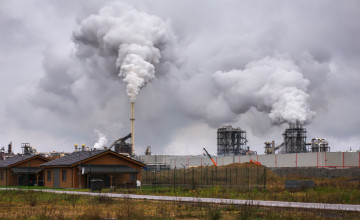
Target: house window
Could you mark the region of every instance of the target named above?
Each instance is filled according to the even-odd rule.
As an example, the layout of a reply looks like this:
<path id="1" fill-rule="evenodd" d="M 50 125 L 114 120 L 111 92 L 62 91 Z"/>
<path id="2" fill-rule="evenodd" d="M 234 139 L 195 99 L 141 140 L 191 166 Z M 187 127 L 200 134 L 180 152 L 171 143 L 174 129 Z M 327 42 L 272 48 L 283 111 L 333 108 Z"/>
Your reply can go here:
<path id="1" fill-rule="evenodd" d="M 67 171 L 66 170 L 62 170 L 62 181 L 66 181 L 67 177 Z"/>
<path id="2" fill-rule="evenodd" d="M 47 173 L 47 181 L 49 181 L 50 183 L 51 179 L 51 170 L 48 170 Z"/>
<path id="3" fill-rule="evenodd" d="M 4 178 L 4 171 L 1 171 L 1 180 L 5 179 Z"/>

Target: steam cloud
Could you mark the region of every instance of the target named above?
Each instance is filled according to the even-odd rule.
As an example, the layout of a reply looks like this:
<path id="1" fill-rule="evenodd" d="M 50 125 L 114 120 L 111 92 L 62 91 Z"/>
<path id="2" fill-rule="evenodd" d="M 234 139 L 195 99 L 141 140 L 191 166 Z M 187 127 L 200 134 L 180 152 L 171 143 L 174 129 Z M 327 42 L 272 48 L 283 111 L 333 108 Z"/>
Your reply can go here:
<path id="1" fill-rule="evenodd" d="M 155 78 L 155 65 L 159 64 L 162 52 L 169 47 L 173 47 L 174 37 L 169 24 L 158 17 L 134 9 L 131 5 L 117 2 L 103 7 L 98 14 L 92 15 L 82 21 L 73 34 L 77 49 L 77 55 L 85 66 L 89 66 L 90 61 L 104 67 L 114 76 L 122 77 L 127 86 L 126 92 L 131 102 L 135 101 L 140 89 Z M 214 107 L 218 105 L 228 105 L 222 110 L 218 108 L 216 113 L 199 117 L 206 117 L 206 121 L 211 124 L 217 117 L 219 122 L 230 121 L 224 119 L 231 116 L 246 113 L 252 106 L 261 112 L 266 112 L 273 124 L 280 124 L 284 123 L 301 124 L 309 123 L 315 116 L 315 112 L 310 110 L 308 102 L 309 96 L 307 92 L 310 82 L 303 75 L 300 68 L 287 56 L 279 54 L 256 60 L 249 60 L 244 69 L 234 69 L 230 71 L 217 71 L 212 74 L 205 74 L 207 79 L 199 81 L 202 88 L 204 83 L 210 83 L 209 91 L 203 90 L 195 93 L 208 93 L 209 100 L 203 105 L 199 105 L 196 111 L 204 106 L 209 110 L 213 112 Z M 196 106 L 188 101 L 189 97 L 194 95 L 194 88 L 187 89 L 192 94 L 185 94 L 180 92 L 184 106 Z M 187 87 L 188 80 L 179 82 Z M 181 71 L 185 70 L 187 63 Z M 196 103 L 202 103 L 198 99 Z"/>
<path id="2" fill-rule="evenodd" d="M 79 50 L 78 54 L 80 57 L 84 56 L 90 58 L 116 56 L 115 64 L 118 71 L 115 75 L 122 77 L 127 86 L 126 92 L 129 97 L 131 102 L 134 102 L 139 91 L 142 88 L 149 82 L 155 78 L 155 65 L 158 64 L 161 57 L 161 50 L 165 50 L 167 45 L 173 40 L 173 35 L 169 27 L 168 23 L 156 16 L 147 14 L 147 13 L 138 11 L 128 4 L 116 2 L 108 5 L 101 9 L 97 15 L 92 15 L 82 21 L 79 27 L 74 33 L 74 39 L 80 44 L 78 48 Z"/>
<path id="3" fill-rule="evenodd" d="M 247 130 L 251 146 L 260 153 L 265 138 L 281 138 L 282 126 L 270 126 L 283 123 L 310 123 L 317 112 L 317 116 L 308 128 L 310 132 L 328 138 L 339 151 L 341 146 L 358 146 L 359 140 L 360 117 L 356 117 L 360 109 L 359 92 L 359 45 L 355 43 L 360 33 L 358 22 L 360 18 L 359 1 L 349 1 L 345 4 L 334 1 L 320 1 L 315 4 L 311 1 L 303 1 L 299 4 L 287 4 L 281 1 L 261 4 L 235 0 L 226 5 L 220 2 L 196 1 L 131 1 L 134 7 L 124 3 L 111 3 L 103 8 L 104 1 L 81 1 L 74 3 L 58 3 L 54 1 L 42 1 L 44 8 L 32 3 L 20 4 L 13 1 L 1 2 L 0 24 L 4 37 L 0 38 L 1 52 L 1 80 L 3 84 L 1 120 L 5 127 L 1 131 L 4 143 L 36 140 L 38 146 L 53 146 L 54 141 L 65 150 L 72 150 L 72 144 L 80 141 L 89 146 L 94 144 L 92 133 L 96 127 L 112 141 L 128 133 L 128 115 L 119 113 L 128 105 L 125 90 L 132 101 L 139 98 L 139 90 L 152 80 L 152 84 L 141 93 L 141 100 L 138 104 L 138 149 L 148 145 L 154 146 L 154 152 L 163 153 L 166 147 L 172 153 L 174 148 L 183 149 L 188 148 L 191 153 L 198 154 L 197 146 L 202 146 L 201 140 L 208 139 L 210 151 L 216 152 L 216 139 L 208 137 L 216 133 L 216 127 L 229 123 Z M 28 82 L 38 79 L 43 74 L 38 84 L 29 87 Z M 188 137 L 193 134 L 197 135 L 189 144 Z M 19 83 L 11 77 L 22 79 Z M 162 134 L 160 139 L 153 134 Z M 308 16 L 302 16 L 305 9 Z M 14 35 L 25 36 L 17 39 Z M 51 7 L 55 10 L 42 10 Z"/>
<path id="4" fill-rule="evenodd" d="M 252 106 L 260 111 L 269 113 L 269 117 L 274 124 L 290 123 L 293 124 L 302 124 L 310 122 L 316 114 L 309 109 L 307 89 L 309 85 L 309 80 L 305 79 L 299 68 L 290 60 L 279 55 L 276 57 L 266 57 L 260 60 L 251 62 L 247 64 L 244 70 L 234 70 L 227 72 L 219 71 L 214 73 L 212 77 L 219 93 L 223 95 L 232 112 L 239 114 L 247 112 Z"/>
<path id="5" fill-rule="evenodd" d="M 104 134 L 97 130 L 94 131 L 98 134 L 98 141 L 94 144 L 93 148 L 94 146 L 94 149 L 99 149 L 105 147 L 108 142 L 108 140 Z"/>

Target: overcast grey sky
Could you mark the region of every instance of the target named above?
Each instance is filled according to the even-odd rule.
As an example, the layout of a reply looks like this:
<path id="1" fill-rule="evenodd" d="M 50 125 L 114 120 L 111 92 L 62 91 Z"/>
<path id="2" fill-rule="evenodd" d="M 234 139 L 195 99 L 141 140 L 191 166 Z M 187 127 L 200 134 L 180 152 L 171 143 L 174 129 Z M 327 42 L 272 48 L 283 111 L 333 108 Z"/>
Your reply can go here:
<path id="1" fill-rule="evenodd" d="M 0 6 L 0 148 L 13 141 L 15 151 L 20 152 L 20 143 L 29 142 L 40 151 L 72 151 L 75 143 L 93 146 L 97 141 L 99 132 L 105 135 L 109 144 L 115 139 L 126 135 L 130 132 L 129 113 L 130 103 L 127 91 L 129 85 L 123 80 L 129 70 L 138 65 L 147 80 L 136 96 L 135 113 L 135 152 L 142 155 L 149 144 L 155 154 L 201 154 L 204 146 L 212 153 L 216 154 L 216 130 L 219 126 L 231 124 L 247 131 L 248 143 L 252 150 L 263 153 L 263 142 L 275 140 L 279 145 L 282 141 L 282 134 L 289 121 L 303 123 L 308 131 L 308 141 L 314 137 L 324 137 L 329 141 L 332 151 L 358 150 L 360 146 L 360 72 L 360 1 L 337 1 L 240 1 L 236 0 L 220 1 L 177 1 L 155 0 L 116 1 L 84 0 L 75 1 L 65 0 L 56 1 L 36 0 L 2 0 Z"/>

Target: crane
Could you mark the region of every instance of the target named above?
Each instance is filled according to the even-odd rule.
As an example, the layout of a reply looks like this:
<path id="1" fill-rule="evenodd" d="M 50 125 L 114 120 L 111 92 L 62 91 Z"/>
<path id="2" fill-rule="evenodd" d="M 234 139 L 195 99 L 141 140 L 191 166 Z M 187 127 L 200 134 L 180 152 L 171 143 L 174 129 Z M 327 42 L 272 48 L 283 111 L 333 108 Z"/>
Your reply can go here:
<path id="1" fill-rule="evenodd" d="M 216 167 L 217 165 L 211 156 L 205 148 L 203 148 L 203 149 L 211 160 Z"/>

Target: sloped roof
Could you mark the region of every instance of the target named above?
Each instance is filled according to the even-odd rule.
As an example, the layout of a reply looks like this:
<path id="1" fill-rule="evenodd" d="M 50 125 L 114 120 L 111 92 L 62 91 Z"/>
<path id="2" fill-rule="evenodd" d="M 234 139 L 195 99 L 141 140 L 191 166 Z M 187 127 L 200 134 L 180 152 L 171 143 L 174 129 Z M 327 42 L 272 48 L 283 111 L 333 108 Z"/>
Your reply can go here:
<path id="1" fill-rule="evenodd" d="M 94 151 L 85 151 L 73 152 L 72 154 L 66 155 L 60 158 L 41 164 L 41 166 L 69 166 L 87 159 L 105 152 L 106 150 L 98 150 Z"/>
<path id="2" fill-rule="evenodd" d="M 87 160 L 91 158 L 99 155 L 106 152 L 111 152 L 115 154 L 120 157 L 125 158 L 135 163 L 144 165 L 145 166 L 146 165 L 138 161 L 126 157 L 116 153 L 110 150 L 95 150 L 93 151 L 85 151 L 73 152 L 73 153 L 57 159 L 50 161 L 40 165 L 41 167 L 52 166 L 68 166 L 75 165 L 80 162 Z"/>
<path id="3" fill-rule="evenodd" d="M 25 160 L 30 159 L 34 157 L 40 157 L 46 160 L 49 160 L 41 156 L 37 155 L 24 155 L 22 156 L 16 156 L 9 158 L 0 161 L 0 168 L 3 168 L 11 166 Z"/>

